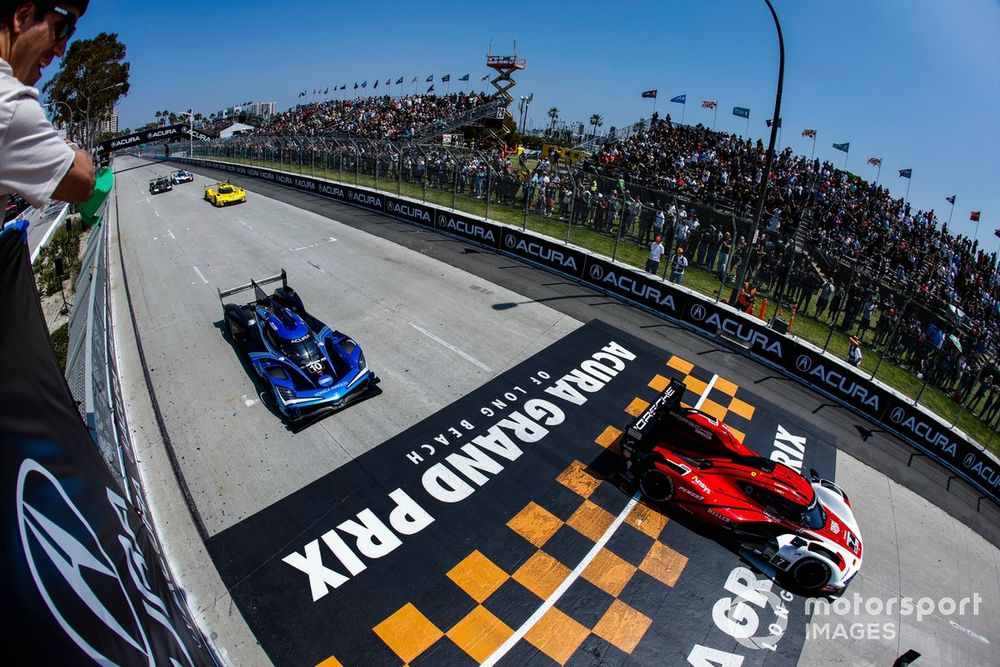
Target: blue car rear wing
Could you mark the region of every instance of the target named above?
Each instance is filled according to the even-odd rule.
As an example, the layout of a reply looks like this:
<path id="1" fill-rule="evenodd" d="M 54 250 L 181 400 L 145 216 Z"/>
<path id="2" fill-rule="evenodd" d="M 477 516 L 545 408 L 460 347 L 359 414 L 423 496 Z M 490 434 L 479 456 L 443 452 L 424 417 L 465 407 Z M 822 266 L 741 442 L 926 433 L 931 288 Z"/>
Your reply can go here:
<path id="1" fill-rule="evenodd" d="M 266 301 L 268 296 L 260 286 L 274 283 L 280 281 L 283 289 L 288 289 L 286 271 L 281 268 L 281 274 L 258 280 L 251 279 L 249 283 L 236 287 L 225 290 L 217 290 L 221 302 L 224 303 L 223 298 L 246 291 L 253 290 L 257 301 Z"/>

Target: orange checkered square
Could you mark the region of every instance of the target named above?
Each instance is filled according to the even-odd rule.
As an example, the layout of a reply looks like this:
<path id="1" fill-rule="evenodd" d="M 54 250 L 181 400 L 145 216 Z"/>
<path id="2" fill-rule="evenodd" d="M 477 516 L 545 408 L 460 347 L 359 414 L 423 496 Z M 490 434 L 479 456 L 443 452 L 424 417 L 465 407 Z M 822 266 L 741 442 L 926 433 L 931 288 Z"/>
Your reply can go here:
<path id="1" fill-rule="evenodd" d="M 570 574 L 570 570 L 550 555 L 542 551 L 538 551 L 533 555 L 513 574 L 513 579 L 543 600 L 548 598 Z"/>
<path id="2" fill-rule="evenodd" d="M 584 498 L 589 498 L 592 493 L 600 486 L 601 480 L 596 478 L 586 470 L 586 466 L 580 461 L 574 460 L 557 478 L 558 482 Z"/>
<path id="3" fill-rule="evenodd" d="M 565 523 L 593 541 L 598 541 L 614 521 L 614 516 L 589 500 L 585 500 L 582 504 Z"/>

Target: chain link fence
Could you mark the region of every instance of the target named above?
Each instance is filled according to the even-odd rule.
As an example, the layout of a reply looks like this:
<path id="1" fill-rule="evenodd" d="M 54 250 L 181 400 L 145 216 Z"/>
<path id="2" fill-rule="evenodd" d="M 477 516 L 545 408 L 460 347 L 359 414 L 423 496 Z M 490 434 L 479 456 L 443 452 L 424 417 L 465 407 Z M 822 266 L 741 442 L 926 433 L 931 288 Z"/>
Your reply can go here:
<path id="1" fill-rule="evenodd" d="M 82 260 L 82 266 L 75 288 L 75 297 L 69 323 L 69 346 L 66 368 L 66 378 L 79 410 L 95 444 L 123 491 L 131 499 L 131 491 L 125 481 L 125 457 L 132 459 L 132 446 L 128 432 L 118 376 L 112 318 L 108 264 L 107 201 L 98 214 L 102 221 L 91 233 Z"/>

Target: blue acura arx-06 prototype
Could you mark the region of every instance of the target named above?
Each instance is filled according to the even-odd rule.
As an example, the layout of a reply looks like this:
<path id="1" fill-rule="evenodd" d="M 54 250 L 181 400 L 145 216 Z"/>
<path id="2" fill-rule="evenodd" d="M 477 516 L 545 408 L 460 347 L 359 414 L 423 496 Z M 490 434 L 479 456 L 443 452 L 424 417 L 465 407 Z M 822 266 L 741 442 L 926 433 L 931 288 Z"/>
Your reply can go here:
<path id="1" fill-rule="evenodd" d="M 259 377 L 292 430 L 297 431 L 350 404 L 381 393 L 377 386 L 379 379 L 368 366 L 361 347 L 350 337 L 327 326 L 306 311 L 298 294 L 288 285 L 286 273 L 282 269 L 281 274 L 219 292 L 224 311 L 224 326 L 232 342 Z M 224 298 L 252 289 L 256 300 L 245 304 L 225 303 Z M 281 281 L 281 285 L 269 295 L 261 286 Z"/>

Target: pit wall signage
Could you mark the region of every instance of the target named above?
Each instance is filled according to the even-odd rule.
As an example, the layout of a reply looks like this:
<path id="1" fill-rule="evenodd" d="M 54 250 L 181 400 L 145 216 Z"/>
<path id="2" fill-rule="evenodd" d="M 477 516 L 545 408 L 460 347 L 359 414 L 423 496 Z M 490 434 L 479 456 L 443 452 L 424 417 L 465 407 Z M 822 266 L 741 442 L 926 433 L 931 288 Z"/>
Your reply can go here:
<path id="1" fill-rule="evenodd" d="M 178 162 L 191 162 L 234 173 L 278 183 L 388 215 L 464 239 L 481 246 L 524 259 L 630 301 L 671 319 L 680 321 L 707 334 L 734 340 L 753 356 L 779 368 L 805 385 L 878 422 L 922 452 L 931 455 L 1000 505 L 1000 464 L 970 441 L 953 432 L 947 425 L 900 399 L 861 374 L 769 328 L 765 323 L 695 296 L 645 272 L 615 264 L 555 241 L 487 222 L 446 209 L 313 178 L 223 162 L 177 158 Z"/>

